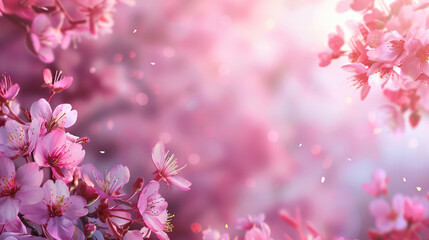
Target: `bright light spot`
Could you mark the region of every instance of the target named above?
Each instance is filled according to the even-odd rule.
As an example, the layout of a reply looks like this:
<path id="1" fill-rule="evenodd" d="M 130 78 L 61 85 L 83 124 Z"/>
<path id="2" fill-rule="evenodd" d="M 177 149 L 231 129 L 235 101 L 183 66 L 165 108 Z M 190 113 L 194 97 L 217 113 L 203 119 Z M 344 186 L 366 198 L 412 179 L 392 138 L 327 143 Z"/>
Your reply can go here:
<path id="1" fill-rule="evenodd" d="M 405 177 L 403 177 L 403 182 L 406 182 L 407 181 Z"/>
<path id="2" fill-rule="evenodd" d="M 324 183 L 325 181 L 325 177 L 322 177 L 321 179 L 321 183 Z"/>
<path id="3" fill-rule="evenodd" d="M 137 29 L 134 29 L 133 32 L 134 35 L 137 31 Z"/>
<path id="4" fill-rule="evenodd" d="M 153 66 L 157 64 L 155 62 L 151 62 L 152 67 Z"/>
<path id="5" fill-rule="evenodd" d="M 229 229 L 228 228 L 228 224 L 225 224 L 225 228 Z"/>
<path id="6" fill-rule="evenodd" d="M 421 191 L 421 187 L 416 187 L 417 191 L 421 192 L 419 191 Z"/>
<path id="7" fill-rule="evenodd" d="M 105 154 L 105 151 L 103 150 L 98 151 L 102 154 Z"/>
<path id="8" fill-rule="evenodd" d="M 381 128 L 374 128 L 373 132 L 375 136 L 376 135 L 379 134 L 383 131 L 382 130 Z"/>

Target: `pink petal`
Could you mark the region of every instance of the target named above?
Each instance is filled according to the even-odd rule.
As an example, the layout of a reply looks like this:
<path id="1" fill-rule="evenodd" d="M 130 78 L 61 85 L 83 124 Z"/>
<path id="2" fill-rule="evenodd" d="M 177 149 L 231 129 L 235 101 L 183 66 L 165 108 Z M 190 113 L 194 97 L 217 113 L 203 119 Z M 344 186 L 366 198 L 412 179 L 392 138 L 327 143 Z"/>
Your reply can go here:
<path id="1" fill-rule="evenodd" d="M 52 76 L 51 70 L 47 68 L 46 67 L 43 71 L 43 75 L 45 84 L 47 85 L 51 85 L 53 81 Z"/>
<path id="2" fill-rule="evenodd" d="M 160 186 L 159 182 L 153 180 L 149 182 L 142 191 L 143 194 L 147 197 L 151 196 L 158 193 Z"/>
<path id="3" fill-rule="evenodd" d="M 46 100 L 42 98 L 41 100 L 40 98 L 37 102 L 33 103 L 30 109 L 31 116 L 34 118 L 40 118 L 45 121 L 50 121 L 50 120 L 52 117 L 52 110 L 49 104 Z"/>
<path id="4" fill-rule="evenodd" d="M 137 203 L 137 207 L 139 211 L 140 215 L 142 215 L 143 216 L 145 211 L 147 207 L 147 198 L 143 192 L 141 192 L 139 196 L 138 202 Z"/>
<path id="5" fill-rule="evenodd" d="M 18 169 L 16 175 L 15 179 L 17 183 L 20 183 L 21 185 L 38 186 L 38 188 L 41 184 L 43 179 L 43 171 L 39 170 L 39 165 L 33 162 L 34 163 L 29 163 L 25 164 Z"/>
<path id="6" fill-rule="evenodd" d="M 143 239 L 143 236 L 141 232 L 137 230 L 131 230 L 127 232 L 124 236 L 123 240 L 139 240 Z"/>
<path id="7" fill-rule="evenodd" d="M 20 187 L 19 191 L 15 195 L 17 199 L 21 200 L 21 205 L 28 205 L 35 204 L 43 200 L 44 196 L 44 192 L 43 191 L 40 187 L 34 186 L 25 185 Z"/>
<path id="8" fill-rule="evenodd" d="M 53 86 L 55 91 L 61 91 L 66 89 L 70 87 L 73 81 L 73 78 L 71 77 L 66 77 L 62 79 L 56 82 L 55 82 Z"/>
<path id="9" fill-rule="evenodd" d="M 167 180 L 176 186 L 183 191 L 189 191 L 192 184 L 191 182 L 184 178 L 176 175 L 175 176 L 171 176 L 167 178 Z"/>
<path id="10" fill-rule="evenodd" d="M 27 232 L 25 225 L 24 225 L 18 217 L 17 216 L 14 220 L 7 222 L 9 223 L 4 224 L 5 230 L 6 232 L 10 232 L 26 234 Z"/>
<path id="11" fill-rule="evenodd" d="M 342 66 L 342 69 L 349 72 L 357 74 L 366 73 L 367 71 L 366 66 L 360 63 L 351 63 L 353 64 L 349 64 Z"/>
<path id="12" fill-rule="evenodd" d="M 165 162 L 165 149 L 164 145 L 160 140 L 154 147 L 152 151 L 152 160 L 155 166 L 158 170 L 160 170 L 162 169 Z"/>
<path id="13" fill-rule="evenodd" d="M 49 234 L 53 237 L 57 239 L 71 239 L 72 236 L 74 231 L 74 227 L 73 222 L 64 217 L 54 217 L 49 220 L 46 228 Z"/>
<path id="14" fill-rule="evenodd" d="M 84 198 L 80 196 L 74 195 L 67 198 L 67 204 L 68 208 L 64 214 L 64 216 L 73 221 L 80 217 L 84 216 L 88 214 L 88 209 L 85 208 L 86 204 L 86 202 Z"/>
<path id="15" fill-rule="evenodd" d="M 4 98 L 10 100 L 14 99 L 17 95 L 20 89 L 19 85 L 15 83 L 16 84 L 13 84 L 3 97 Z"/>
<path id="16" fill-rule="evenodd" d="M 27 205 L 21 206 L 20 211 L 27 219 L 34 222 L 38 224 L 44 224 L 48 221 L 49 217 L 49 213 L 47 207 L 43 202 L 39 202 L 39 203 L 32 205 Z"/>
<path id="17" fill-rule="evenodd" d="M 16 218 L 19 211 L 20 202 L 18 199 L 7 197 L 0 197 L 0 224 L 3 224 L 13 220 Z"/>
<path id="18" fill-rule="evenodd" d="M 32 23 L 31 30 L 31 31 L 37 35 L 39 35 L 45 31 L 46 31 L 47 28 L 51 27 L 51 23 L 48 16 L 44 14 L 38 14 L 34 19 Z"/>
<path id="19" fill-rule="evenodd" d="M 38 56 L 41 61 L 45 63 L 49 63 L 53 62 L 55 58 L 54 56 L 53 49 L 49 47 L 41 47 L 37 53 Z"/>
<path id="20" fill-rule="evenodd" d="M 0 156 L 0 180 L 5 176 L 7 177 L 15 175 L 15 168 L 14 164 L 12 160 L 6 157 L 2 156 Z M 1 186 L 3 185 L 0 185 L 0 191 L 3 190 Z"/>
<path id="21" fill-rule="evenodd" d="M 106 175 L 106 178 L 110 176 L 110 182 L 108 187 L 109 189 L 109 193 L 113 193 L 117 191 L 123 187 L 123 186 L 129 182 L 130 177 L 130 173 L 129 168 L 120 164 L 113 167 L 109 172 L 107 177 Z"/>
<path id="22" fill-rule="evenodd" d="M 148 228 L 155 232 L 155 233 L 159 231 L 163 231 L 165 227 L 158 219 L 157 217 L 153 216 L 150 215 L 145 213 L 144 215 L 143 213 L 143 219 Z"/>
<path id="23" fill-rule="evenodd" d="M 364 100 L 367 96 L 371 88 L 368 83 L 367 83 L 363 85 L 361 91 L 361 96 L 360 94 L 361 100 Z"/>

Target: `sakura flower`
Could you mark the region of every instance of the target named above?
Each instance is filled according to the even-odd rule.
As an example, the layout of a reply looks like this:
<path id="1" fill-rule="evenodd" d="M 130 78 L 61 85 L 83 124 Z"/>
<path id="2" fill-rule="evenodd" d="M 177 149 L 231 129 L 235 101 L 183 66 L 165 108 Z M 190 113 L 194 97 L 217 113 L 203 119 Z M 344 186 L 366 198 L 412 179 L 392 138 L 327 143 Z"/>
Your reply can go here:
<path id="1" fill-rule="evenodd" d="M 62 35 L 60 31 L 52 26 L 51 21 L 47 15 L 43 14 L 39 14 L 33 20 L 30 33 L 30 37 L 32 45 L 32 49 L 34 52 L 43 62 L 48 63 L 52 62 L 54 59 L 53 49 L 57 47 L 61 42 Z"/>
<path id="2" fill-rule="evenodd" d="M 362 11 L 373 7 L 374 3 L 374 0 L 353 0 L 350 5 L 350 8 L 355 11 Z"/>
<path id="3" fill-rule="evenodd" d="M 0 82 L 0 101 L 3 103 L 7 102 L 14 99 L 17 95 L 20 89 L 18 84 L 13 84 L 11 80 L 10 76 L 9 76 L 2 74 Z"/>
<path id="4" fill-rule="evenodd" d="M 167 211 L 166 211 L 168 204 L 165 200 L 159 193 L 159 182 L 152 180 L 143 189 L 140 194 L 137 204 L 138 210 L 148 228 L 156 234 L 160 240 L 166 240 L 170 239 L 164 231 L 168 230 L 166 223 Z"/>
<path id="5" fill-rule="evenodd" d="M 5 157 L 0 157 L 0 224 L 10 223 L 16 220 L 19 211 L 24 205 L 35 204 L 43 199 L 43 192 L 40 187 L 43 177 L 43 172 L 39 171 L 39 167 L 34 163 L 28 163 L 22 166 L 15 172 L 15 167 L 13 161 Z"/>
<path id="6" fill-rule="evenodd" d="M 373 196 L 377 197 L 382 194 L 387 194 L 387 187 L 389 180 L 384 170 L 380 169 L 377 169 L 372 175 L 372 182 L 363 184 L 362 187 L 364 191 Z"/>
<path id="7" fill-rule="evenodd" d="M 39 136 L 40 128 L 40 124 L 37 119 L 33 119 L 29 126 L 21 124 L 14 120 L 6 120 L 5 126 L 0 127 L 0 151 L 4 155 L 13 159 L 14 159 L 20 156 L 28 156 L 34 149 Z"/>
<path id="8" fill-rule="evenodd" d="M 84 208 L 87 202 L 80 196 L 71 196 L 67 186 L 62 180 L 56 180 L 54 184 L 53 180 L 49 180 L 43 185 L 44 197 L 43 201 L 33 205 L 29 205 L 22 208 L 21 211 L 27 219 L 38 224 L 42 224 L 52 238 L 64 240 L 72 239 L 74 228 L 74 223 L 79 217 L 84 216 L 88 213 L 88 210 Z"/>
<path id="9" fill-rule="evenodd" d="M 34 151 L 34 159 L 37 164 L 42 167 L 50 167 L 52 171 L 55 178 L 60 179 L 66 182 L 72 181 L 74 169 L 81 163 L 85 155 L 85 150 L 82 149 L 82 145 L 78 143 L 72 142 L 67 141 L 66 137 L 66 133 L 60 129 L 56 129 L 49 133 L 40 140 L 36 147 Z"/>
<path id="10" fill-rule="evenodd" d="M 97 169 L 91 164 L 86 164 L 81 167 L 81 172 L 83 181 L 89 186 L 94 188 L 100 196 L 102 198 L 117 198 L 125 196 L 119 192 L 124 185 L 128 183 L 130 178 L 130 174 L 129 169 L 125 166 L 119 164 L 112 168 L 105 176 Z"/>
<path id="11" fill-rule="evenodd" d="M 80 10 L 88 17 L 89 22 L 89 26 L 91 34 L 96 35 L 98 30 L 97 24 L 102 23 L 100 24 L 107 23 L 110 25 L 113 25 L 113 22 L 111 20 L 110 14 L 113 10 L 114 5 L 116 0 L 73 0 L 80 6 Z M 125 0 L 128 4 L 133 2 L 129 0 Z"/>
<path id="12" fill-rule="evenodd" d="M 335 34 L 330 34 L 329 37 L 328 45 L 331 49 L 333 58 L 338 58 L 341 54 L 341 48 L 344 44 L 344 33 L 342 29 L 338 26 L 337 27 L 337 33 Z"/>
<path id="13" fill-rule="evenodd" d="M 245 218 L 238 218 L 236 222 L 237 222 L 237 228 L 240 229 L 245 230 L 249 230 L 253 228 L 254 227 L 261 227 L 261 226 L 265 219 L 265 215 L 264 214 L 260 214 L 258 215 L 254 215 L 256 216 L 249 215 Z"/>
<path id="14" fill-rule="evenodd" d="M 32 105 L 30 109 L 31 117 L 39 119 L 45 123 L 44 126 L 48 132 L 55 128 L 67 128 L 72 126 L 76 122 L 77 118 L 77 110 L 72 110 L 72 106 L 69 104 L 61 104 L 57 106 L 53 112 L 49 103 L 45 99 L 41 98 L 41 99 L 34 103 Z"/>
<path id="15" fill-rule="evenodd" d="M 361 63 L 352 63 L 354 64 L 349 64 L 342 67 L 342 69 L 355 74 L 352 78 L 353 84 L 355 86 L 358 88 L 361 88 L 361 100 L 365 99 L 368 94 L 370 90 L 370 85 L 369 87 L 368 81 L 367 68 Z"/>
<path id="16" fill-rule="evenodd" d="M 414 199 L 407 197 L 404 201 L 404 215 L 405 219 L 409 221 L 414 223 L 423 220 L 426 210 L 422 203 L 419 199 L 414 198 Z"/>
<path id="17" fill-rule="evenodd" d="M 407 222 L 404 216 L 404 198 L 400 195 L 395 195 L 392 201 L 392 207 L 386 200 L 378 198 L 372 201 L 370 205 L 370 212 L 374 217 L 376 222 L 376 226 L 379 231 L 383 233 L 388 232 L 392 230 L 404 230 L 407 226 Z"/>
<path id="18" fill-rule="evenodd" d="M 165 153 L 165 148 L 163 142 L 158 142 L 154 147 L 152 153 L 152 160 L 157 170 L 155 173 L 157 174 L 155 181 L 163 180 L 169 187 L 171 182 L 180 189 L 184 191 L 190 190 L 191 182 L 182 177 L 176 175 L 180 172 L 180 171 L 186 167 L 186 165 L 178 168 L 176 159 L 174 154 L 168 157 L 168 153 Z"/>
<path id="19" fill-rule="evenodd" d="M 246 232 L 245 236 L 245 240 L 272 240 L 274 239 L 270 237 L 270 232 L 271 232 L 269 227 L 266 223 L 262 223 L 261 228 L 261 229 L 254 227 L 250 230 Z"/>
<path id="20" fill-rule="evenodd" d="M 322 52 L 318 54 L 319 62 L 319 66 L 322 67 L 328 66 L 331 63 L 332 59 L 332 54 L 329 52 Z"/>
<path id="21" fill-rule="evenodd" d="M 397 58 L 403 54 L 405 50 L 404 48 L 405 40 L 402 35 L 395 31 L 391 31 L 384 34 L 382 36 L 377 47 L 367 52 L 368 58 L 372 61 L 389 63 L 393 63 Z"/>
<path id="22" fill-rule="evenodd" d="M 44 84 L 41 86 L 46 86 L 50 88 L 52 92 L 57 93 L 61 92 L 66 89 L 69 88 L 73 81 L 73 77 L 63 77 L 61 71 L 55 73 L 55 77 L 53 79 L 51 71 L 48 69 L 44 69 L 43 73 L 44 79 Z"/>
<path id="23" fill-rule="evenodd" d="M 230 236 L 227 233 L 221 234 L 219 231 L 211 229 L 208 229 L 203 231 L 203 240 L 230 240 Z"/>

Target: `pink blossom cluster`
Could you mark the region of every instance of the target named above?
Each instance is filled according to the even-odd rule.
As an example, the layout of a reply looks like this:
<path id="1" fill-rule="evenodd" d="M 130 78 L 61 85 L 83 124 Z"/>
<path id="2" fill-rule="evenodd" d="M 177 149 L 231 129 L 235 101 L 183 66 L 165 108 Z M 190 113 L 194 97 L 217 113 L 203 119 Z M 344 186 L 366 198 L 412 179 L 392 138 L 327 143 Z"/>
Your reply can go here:
<path id="1" fill-rule="evenodd" d="M 260 214 L 258 215 L 249 215 L 243 218 L 238 218 L 236 222 L 236 228 L 239 230 L 244 231 L 244 236 L 236 236 L 233 238 L 227 233 L 222 233 L 217 230 L 210 228 L 202 231 L 202 240 L 228 240 L 232 239 L 236 240 L 272 240 L 270 227 L 265 222 L 265 214 Z M 288 212 L 284 210 L 280 210 L 279 214 L 282 219 L 288 224 L 293 227 L 297 231 L 299 240 L 305 240 L 309 239 L 314 240 L 322 240 L 322 238 L 318 231 L 308 223 L 304 224 L 302 222 L 300 212 L 297 208 L 296 217 L 291 217 Z M 290 234 L 284 233 L 283 237 L 287 240 L 293 240 Z M 340 237 L 333 240 L 345 240 L 344 237 Z"/>
<path id="2" fill-rule="evenodd" d="M 6 18 L 26 31 L 27 37 L 27 44 L 30 50 L 41 60 L 46 63 L 54 62 L 54 55 L 53 50 L 59 46 L 64 49 L 68 48 L 72 44 L 84 37 L 91 37 L 96 38 L 100 35 L 111 33 L 114 22 L 113 15 L 117 2 L 125 3 L 131 6 L 135 4 L 135 0 L 69 0 L 65 1 L 59 0 L 31 0 L 27 1 L 7 0 L 0 0 L 0 15 Z"/>
<path id="3" fill-rule="evenodd" d="M 128 240 L 148 238 L 152 233 L 162 240 L 169 239 L 167 232 L 172 231 L 171 217 L 167 210 L 168 204 L 166 200 L 159 192 L 161 181 L 169 186 L 174 185 L 184 191 L 190 190 L 191 182 L 177 175 L 183 167 L 178 167 L 176 158 L 166 152 L 162 142 L 158 142 L 153 148 L 152 160 L 156 169 L 154 179 L 145 184 L 143 178 L 138 178 L 132 186 L 133 192 L 129 196 L 121 191 L 130 179 L 130 172 L 127 167 L 119 164 L 104 174 L 91 164 L 81 164 L 85 156 L 83 144 L 89 141 L 87 137 L 77 137 L 66 131 L 77 121 L 77 111 L 69 104 L 61 104 L 52 109 L 49 100 L 55 94 L 68 88 L 73 81 L 73 77 L 63 77 L 57 72 L 53 78 L 50 70 L 44 69 L 44 86 L 49 87 L 51 92 L 48 101 L 42 98 L 34 102 L 29 109 L 20 107 L 16 99 L 20 89 L 18 85 L 13 83 L 9 76 L 3 75 L 0 82 L 0 114 L 1 118 L 0 131 L 0 239 L 37 239 L 124 239 Z"/>
<path id="4" fill-rule="evenodd" d="M 348 57 L 350 63 L 343 66 L 344 70 L 353 73 L 352 85 L 360 89 L 361 99 L 364 100 L 373 87 L 381 88 L 388 101 L 397 106 L 397 108 L 386 108 L 392 116 L 401 116 L 392 118 L 399 125 L 403 124 L 402 115 L 408 111 L 408 121 L 412 127 L 417 126 L 421 117 L 421 113 L 429 111 L 429 90 L 427 86 L 429 78 L 429 26 L 427 20 L 429 16 L 429 2 L 425 0 L 420 1 L 402 0 L 397 0 L 388 5 L 382 0 L 341 0 L 337 7 L 338 11 L 343 12 L 350 9 L 361 14 L 363 19 L 359 22 L 347 22 L 353 33 L 347 39 L 343 30 L 338 25 L 336 33 L 329 34 L 328 46 L 330 50 L 319 54 L 320 66 L 324 67 L 329 65 L 333 59 L 337 59 L 344 56 Z M 349 49 L 344 46 L 347 40 Z"/>
<path id="5" fill-rule="evenodd" d="M 375 218 L 375 230 L 369 231 L 369 236 L 371 240 L 381 239 L 394 240 L 398 240 L 407 239 L 412 240 L 427 239 L 429 236 L 429 219 L 427 216 L 427 201 L 424 197 L 416 196 L 405 196 L 401 194 L 395 194 L 389 201 L 387 188 L 388 180 L 386 173 L 382 170 L 378 170 L 372 174 L 372 182 L 363 185 L 363 189 L 369 194 L 376 197 L 369 205 L 370 214 Z"/>

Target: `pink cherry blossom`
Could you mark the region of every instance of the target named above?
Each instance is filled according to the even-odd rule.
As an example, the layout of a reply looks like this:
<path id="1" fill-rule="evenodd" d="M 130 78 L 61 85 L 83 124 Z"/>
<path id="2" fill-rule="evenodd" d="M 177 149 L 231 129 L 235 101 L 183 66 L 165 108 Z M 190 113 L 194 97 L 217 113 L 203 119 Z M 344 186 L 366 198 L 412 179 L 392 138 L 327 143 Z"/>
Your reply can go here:
<path id="1" fill-rule="evenodd" d="M 47 240 L 47 238 L 34 236 L 30 235 L 13 232 L 6 232 L 0 235 L 0 240 Z"/>
<path id="2" fill-rule="evenodd" d="M 378 230 L 383 233 L 388 232 L 392 230 L 402 230 L 407 227 L 407 223 L 404 216 L 404 200 L 403 196 L 398 194 L 399 195 L 395 195 L 392 201 L 392 207 L 386 200 L 378 198 L 372 201 L 370 205 L 370 213 L 374 216 L 375 220 L 375 224 Z"/>
<path id="3" fill-rule="evenodd" d="M 34 205 L 30 205 L 23 207 L 21 211 L 26 218 L 36 223 L 46 225 L 46 230 L 50 236 L 56 239 L 67 240 L 72 238 L 74 230 L 74 223 L 76 219 L 87 214 L 88 210 L 85 208 L 86 202 L 82 197 L 74 195 L 70 196 L 69 190 L 67 186 L 63 181 L 59 180 L 54 181 L 49 180 L 43 185 L 44 197 L 43 201 Z"/>
<path id="4" fill-rule="evenodd" d="M 29 126 L 18 123 L 17 121 L 8 119 L 4 126 L 0 127 L 0 151 L 4 155 L 13 159 L 22 156 L 29 155 L 34 149 L 39 136 L 40 128 L 40 124 L 37 119 L 33 119 Z"/>
<path id="5" fill-rule="evenodd" d="M 14 99 L 17 95 L 20 89 L 19 85 L 15 83 L 14 85 L 12 82 L 10 76 L 9 76 L 2 74 L 0 82 L 0 94 L 1 102 L 3 103 Z"/>
<path id="6" fill-rule="evenodd" d="M 270 232 L 271 232 L 269 227 L 266 223 L 262 223 L 261 228 L 254 227 L 250 230 L 246 232 L 245 236 L 245 240 L 272 240 L 274 239 L 270 237 Z"/>
<path id="7" fill-rule="evenodd" d="M 405 219 L 409 221 L 414 223 L 422 221 L 425 215 L 426 209 L 421 200 L 417 198 L 412 198 L 406 197 L 404 201 L 404 215 Z"/>
<path id="8" fill-rule="evenodd" d="M 158 142 L 154 147 L 152 151 L 152 160 L 157 170 L 155 173 L 157 174 L 155 180 L 160 181 L 158 180 L 163 180 L 169 187 L 171 182 L 180 189 L 184 191 L 190 190 L 191 182 L 182 177 L 178 176 L 179 172 L 186 167 L 186 165 L 178 168 L 176 159 L 174 154 L 169 156 L 165 151 L 164 143 Z"/>
<path id="9" fill-rule="evenodd" d="M 165 231 L 168 230 L 166 225 L 167 212 L 167 208 L 168 204 L 165 200 L 159 193 L 159 182 L 151 180 L 143 189 L 140 194 L 137 204 L 138 210 L 148 228 L 156 234 L 160 240 L 168 240 L 169 238 Z"/>
<path id="10" fill-rule="evenodd" d="M 227 233 L 221 234 L 219 231 L 211 229 L 208 229 L 203 231 L 203 240 L 230 240 L 230 236 Z"/>
<path id="11" fill-rule="evenodd" d="M 254 215 L 248 215 L 247 217 L 243 218 L 238 218 L 236 222 L 237 222 L 237 228 L 243 230 L 249 230 L 256 226 L 256 227 L 260 228 L 265 219 L 265 215 L 263 214 L 252 216 Z"/>
<path id="12" fill-rule="evenodd" d="M 48 132 L 49 131 L 55 128 L 67 128 L 72 126 L 76 122 L 77 118 L 77 110 L 72 110 L 72 106 L 69 104 L 60 104 L 52 111 L 50 104 L 43 98 L 32 104 L 30 111 L 32 117 L 39 119 L 45 123 L 44 125 Z"/>
<path id="13" fill-rule="evenodd" d="M 377 169 L 372 175 L 372 182 L 363 184 L 362 187 L 364 191 L 373 196 L 379 197 L 378 196 L 382 194 L 388 195 L 387 194 L 387 187 L 389 180 L 384 170 L 380 169 Z"/>
<path id="14" fill-rule="evenodd" d="M 87 16 L 90 30 L 91 34 L 96 35 L 99 30 L 105 33 L 109 33 L 112 26 L 113 26 L 113 22 L 111 17 L 111 13 L 114 9 L 115 0 L 74 0 L 75 3 L 80 6 L 80 10 Z M 132 1 L 127 0 L 126 3 L 132 3 Z"/>
<path id="15" fill-rule="evenodd" d="M 343 66 L 342 68 L 347 71 L 355 74 L 352 78 L 353 85 L 357 87 L 357 88 L 361 88 L 361 100 L 365 99 L 368 94 L 370 90 L 370 85 L 369 87 L 368 79 L 369 79 L 367 74 L 368 70 L 362 63 L 354 63 Z"/>
<path id="16" fill-rule="evenodd" d="M 61 42 L 62 35 L 60 31 L 52 26 L 51 21 L 47 15 L 43 14 L 38 14 L 34 19 L 32 23 L 30 34 L 31 44 L 32 42 L 32 48 L 37 56 L 44 62 L 49 63 L 53 61 L 54 59 L 53 49 L 57 47 Z"/>
<path id="17" fill-rule="evenodd" d="M 60 129 L 56 129 L 49 133 L 45 136 L 41 138 L 34 151 L 34 159 L 37 164 L 42 167 L 50 167 L 56 179 L 60 179 L 66 182 L 72 181 L 73 177 L 73 173 L 75 169 L 82 161 L 85 155 L 85 150 L 82 149 L 82 145 L 78 143 L 68 141 L 66 138 L 66 133 Z"/>
<path id="18" fill-rule="evenodd" d="M 48 69 L 44 69 L 43 74 L 44 79 L 44 83 L 43 86 L 46 86 L 50 88 L 52 92 L 58 93 L 69 88 L 73 81 L 73 77 L 63 77 L 61 71 L 55 73 L 55 77 L 53 77 L 51 71 Z"/>
<path id="19" fill-rule="evenodd" d="M 11 222 L 16 220 L 20 208 L 26 205 L 35 204 L 43 199 L 43 192 L 40 187 L 43 177 L 43 172 L 39 171 L 39 167 L 34 163 L 28 163 L 22 166 L 15 172 L 15 167 L 13 161 L 5 157 L 0 157 L 0 224 Z"/>
<path id="20" fill-rule="evenodd" d="M 81 172 L 83 181 L 89 186 L 94 188 L 100 196 L 102 198 L 117 198 L 125 196 L 119 192 L 125 184 L 129 182 L 130 177 L 130 173 L 128 168 L 120 164 L 117 165 L 110 170 L 105 176 L 96 168 L 91 164 L 86 164 L 81 167 Z"/>
<path id="21" fill-rule="evenodd" d="M 20 217 L 15 217 L 15 219 L 9 221 L 3 224 L 0 223 L 0 229 L 4 229 L 5 232 L 10 232 L 22 234 L 26 234 L 27 232 L 27 230 L 25 226 L 19 218 Z M 0 234 L 0 240 L 3 235 Z"/>

